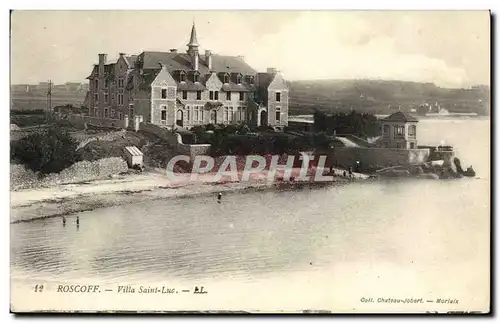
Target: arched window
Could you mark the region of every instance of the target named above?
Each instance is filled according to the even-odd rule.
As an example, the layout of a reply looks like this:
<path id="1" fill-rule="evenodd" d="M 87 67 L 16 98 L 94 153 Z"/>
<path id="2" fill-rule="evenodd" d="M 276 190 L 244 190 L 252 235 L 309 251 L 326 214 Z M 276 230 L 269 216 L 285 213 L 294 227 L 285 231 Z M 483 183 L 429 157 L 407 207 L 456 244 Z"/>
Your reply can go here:
<path id="1" fill-rule="evenodd" d="M 384 125 L 383 128 L 383 134 L 385 135 L 389 135 L 390 131 L 390 126 L 388 125 Z"/>

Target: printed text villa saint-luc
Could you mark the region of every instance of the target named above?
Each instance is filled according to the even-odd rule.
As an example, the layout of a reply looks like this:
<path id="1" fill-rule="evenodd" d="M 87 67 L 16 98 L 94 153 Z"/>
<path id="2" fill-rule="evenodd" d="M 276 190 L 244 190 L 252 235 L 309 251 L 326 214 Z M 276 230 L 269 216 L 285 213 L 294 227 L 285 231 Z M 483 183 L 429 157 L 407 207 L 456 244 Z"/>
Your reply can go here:
<path id="1" fill-rule="evenodd" d="M 142 286 L 136 287 L 129 285 L 123 285 L 116 288 L 111 288 L 101 289 L 99 285 L 58 285 L 56 291 L 60 293 L 101 293 L 101 291 L 108 292 L 115 292 L 121 294 L 176 294 L 183 293 L 204 294 L 208 293 L 204 286 L 195 286 L 189 289 L 179 289 L 168 287 L 164 285 L 158 286 Z M 36 285 L 34 289 L 37 292 L 43 292 L 43 285 Z"/>

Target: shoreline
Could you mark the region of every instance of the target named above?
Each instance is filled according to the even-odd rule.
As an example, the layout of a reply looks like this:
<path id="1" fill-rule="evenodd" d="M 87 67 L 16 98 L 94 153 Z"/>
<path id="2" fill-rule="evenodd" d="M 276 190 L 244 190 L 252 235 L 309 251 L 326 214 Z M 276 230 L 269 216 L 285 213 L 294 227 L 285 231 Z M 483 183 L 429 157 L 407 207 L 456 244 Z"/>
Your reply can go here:
<path id="1" fill-rule="evenodd" d="M 240 193 L 266 191 L 278 191 L 312 189 L 356 182 L 367 179 L 359 175 L 354 178 L 334 177 L 334 181 L 322 182 L 299 182 L 291 183 L 275 181 L 267 182 L 263 176 L 248 182 L 209 182 L 208 176 L 192 183 L 187 176 L 179 176 L 179 181 L 169 179 L 164 175 L 152 173 L 144 173 L 146 174 L 121 176 L 120 178 L 96 180 L 74 184 L 61 184 L 50 187 L 10 191 L 10 224 L 62 216 L 67 216 L 96 209 L 162 199 L 181 198 L 194 198 L 220 192 L 229 192 Z"/>

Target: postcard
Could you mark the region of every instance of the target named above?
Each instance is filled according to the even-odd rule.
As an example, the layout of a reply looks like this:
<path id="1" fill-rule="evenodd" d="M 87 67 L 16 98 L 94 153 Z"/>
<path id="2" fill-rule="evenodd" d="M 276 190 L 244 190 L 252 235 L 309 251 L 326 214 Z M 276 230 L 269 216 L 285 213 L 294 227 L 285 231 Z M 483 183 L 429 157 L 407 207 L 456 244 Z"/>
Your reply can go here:
<path id="1" fill-rule="evenodd" d="M 11 14 L 10 197 L 10 310 L 15 313 L 330 313 L 472 313 L 490 313 L 491 252 L 490 159 L 490 11 L 41 11 L 13 10 Z"/>

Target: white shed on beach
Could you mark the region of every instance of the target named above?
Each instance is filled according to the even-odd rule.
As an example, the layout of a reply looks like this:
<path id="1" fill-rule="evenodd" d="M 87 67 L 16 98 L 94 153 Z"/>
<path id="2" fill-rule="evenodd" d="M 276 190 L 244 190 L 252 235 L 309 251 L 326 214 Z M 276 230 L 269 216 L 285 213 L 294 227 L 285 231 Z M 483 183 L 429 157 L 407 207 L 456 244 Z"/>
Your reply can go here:
<path id="1" fill-rule="evenodd" d="M 143 166 L 143 153 L 135 146 L 129 146 L 124 148 L 124 151 L 127 163 L 130 168 L 131 168 L 135 165 L 137 165 L 141 167 Z"/>

